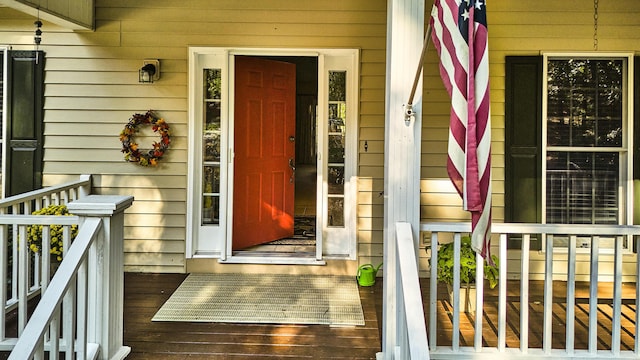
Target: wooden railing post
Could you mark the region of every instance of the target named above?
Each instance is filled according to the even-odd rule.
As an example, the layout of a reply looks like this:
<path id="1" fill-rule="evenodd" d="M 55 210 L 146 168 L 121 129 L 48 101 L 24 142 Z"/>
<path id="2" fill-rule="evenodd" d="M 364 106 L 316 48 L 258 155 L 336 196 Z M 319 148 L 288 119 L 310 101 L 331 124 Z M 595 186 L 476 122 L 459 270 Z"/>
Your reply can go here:
<path id="1" fill-rule="evenodd" d="M 67 204 L 69 212 L 80 217 L 81 223 L 85 217 L 101 217 L 103 222 L 102 233 L 98 243 L 93 247 L 89 255 L 89 263 L 97 265 L 89 268 L 88 281 L 88 321 L 87 338 L 89 342 L 100 344 L 99 360 L 123 359 L 130 353 L 130 348 L 123 345 L 123 305 L 124 283 L 123 250 L 124 222 L 124 211 L 133 203 L 133 197 L 128 196 L 90 195 Z"/>

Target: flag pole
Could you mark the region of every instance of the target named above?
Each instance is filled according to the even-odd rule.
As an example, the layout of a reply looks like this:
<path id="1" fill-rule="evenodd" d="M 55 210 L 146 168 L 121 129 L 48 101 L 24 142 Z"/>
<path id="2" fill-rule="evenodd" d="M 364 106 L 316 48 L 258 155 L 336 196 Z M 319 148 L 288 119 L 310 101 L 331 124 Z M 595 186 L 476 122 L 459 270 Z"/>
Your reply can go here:
<path id="1" fill-rule="evenodd" d="M 423 70 L 423 62 L 427 51 L 432 30 L 430 21 L 429 22 L 424 40 L 421 55 L 418 64 L 411 92 L 406 106 L 405 115 L 405 121 L 409 122 L 414 115 L 413 110 L 413 102 L 421 74 Z"/>

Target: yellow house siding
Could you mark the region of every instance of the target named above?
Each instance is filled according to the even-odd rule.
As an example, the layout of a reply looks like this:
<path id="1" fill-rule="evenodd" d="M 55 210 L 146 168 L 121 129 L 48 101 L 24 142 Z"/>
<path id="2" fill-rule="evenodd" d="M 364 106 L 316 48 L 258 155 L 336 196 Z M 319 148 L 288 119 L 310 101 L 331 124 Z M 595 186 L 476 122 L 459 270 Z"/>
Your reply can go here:
<path id="1" fill-rule="evenodd" d="M 71 179 L 85 173 L 94 174 L 95 191 L 104 194 L 133 194 L 137 199 L 127 213 L 125 233 L 125 263 L 129 271 L 183 272 L 184 265 L 188 129 L 188 46 L 272 47 L 277 48 L 302 47 L 357 48 L 361 50 L 358 150 L 357 254 L 361 263 L 382 263 L 384 179 L 384 111 L 386 44 L 386 2 L 381 0 L 332 0 L 324 1 L 262 0 L 239 1 L 233 0 L 101 0 L 96 3 L 96 32 L 76 32 L 45 21 L 41 48 L 46 51 L 45 106 L 45 184 L 50 185 Z M 504 221 L 504 61 L 506 55 L 535 55 L 545 51 L 594 51 L 593 5 L 582 0 L 532 1 L 492 0 L 489 4 L 489 31 L 492 113 L 493 217 L 496 222 Z M 448 179 L 445 166 L 450 103 L 441 81 L 435 52 L 431 46 L 425 61 L 423 95 L 421 221 L 468 221 L 469 217 Z M 131 114 L 154 109 L 170 123 L 173 135 L 171 147 L 158 168 L 145 168 L 123 162 L 118 135 Z M 633 0 L 599 2 L 598 51 L 637 51 L 640 46 L 640 11 Z M 14 49 L 33 49 L 33 17 L 0 6 L 0 44 L 12 45 Z M 137 72 L 145 58 L 158 58 L 161 62 L 161 80 L 152 85 L 137 84 Z M 427 271 L 426 251 L 420 250 L 422 275 Z M 541 257 L 537 253 L 533 255 L 532 272 L 538 271 Z M 515 250 L 508 255 L 514 264 L 520 256 Z M 154 136 L 140 136 L 141 141 L 153 142 Z M 430 11 L 432 0 L 425 7 Z"/>
<path id="2" fill-rule="evenodd" d="M 511 55 L 537 55 L 543 52 L 594 52 L 594 3 L 580 0 L 556 1 L 527 1 L 493 0 L 488 5 L 492 131 L 492 154 L 493 222 L 504 222 L 504 169 L 505 57 Z M 425 61 L 424 79 L 423 150 L 423 161 L 421 191 L 422 221 L 470 221 L 469 214 L 461 210 L 461 201 L 448 179 L 446 172 L 447 139 L 450 102 L 439 75 L 438 62 L 435 50 L 431 47 Z M 618 1 L 600 1 L 598 9 L 597 52 L 638 52 L 640 48 L 640 12 L 634 0 Z M 543 265 L 544 255 L 537 252 L 531 252 L 531 271 L 533 277 L 540 277 L 544 270 Z M 512 277 L 519 272 L 520 251 L 509 250 L 509 270 Z M 565 271 L 566 255 L 558 254 L 554 256 L 554 265 L 559 274 Z M 583 280 L 588 272 L 585 256 L 579 256 L 578 277 Z M 421 275 L 428 274 L 427 252 L 420 250 Z M 625 274 L 633 274 L 634 258 L 625 255 Z M 600 269 L 602 273 L 610 272 L 610 266 L 603 265 Z M 494 253 L 497 252 L 498 238 L 493 236 Z M 427 1 L 427 8 L 429 13 L 433 1 Z"/>
<path id="3" fill-rule="evenodd" d="M 188 46 L 343 48 L 355 48 L 361 51 L 360 129 L 359 156 L 358 231 L 358 255 L 366 262 L 382 262 L 382 197 L 378 195 L 383 189 L 384 92 L 385 74 L 386 2 L 365 0 L 296 1 L 290 0 L 211 1 L 207 0 L 102 0 L 96 2 L 96 30 L 92 32 L 75 32 L 45 21 L 41 48 L 46 52 L 45 103 L 45 186 L 76 178 L 80 174 L 93 174 L 94 192 L 101 194 L 133 194 L 136 200 L 125 218 L 125 266 L 127 271 L 185 272 L 188 121 Z M 172 133 L 172 144 L 158 168 L 146 168 L 124 162 L 118 135 L 131 115 L 153 109 L 169 123 Z M 15 49 L 33 49 L 33 17 L 0 6 L 0 44 L 10 44 Z M 151 85 L 139 84 L 137 72 L 145 58 L 161 59 L 161 80 Z M 156 136 L 144 133 L 137 139 L 150 145 Z M 368 151 L 364 152 L 364 141 L 368 141 Z"/>

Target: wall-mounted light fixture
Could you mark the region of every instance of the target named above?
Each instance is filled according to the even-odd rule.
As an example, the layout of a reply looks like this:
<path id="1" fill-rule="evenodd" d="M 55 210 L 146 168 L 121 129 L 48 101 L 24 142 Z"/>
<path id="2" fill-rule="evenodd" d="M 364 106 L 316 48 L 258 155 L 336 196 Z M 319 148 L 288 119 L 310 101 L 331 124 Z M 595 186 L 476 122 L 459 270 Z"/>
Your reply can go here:
<path id="1" fill-rule="evenodd" d="M 139 71 L 139 83 L 152 83 L 160 78 L 160 65 L 159 60 L 153 59 L 147 59 L 143 61 L 143 67 Z"/>

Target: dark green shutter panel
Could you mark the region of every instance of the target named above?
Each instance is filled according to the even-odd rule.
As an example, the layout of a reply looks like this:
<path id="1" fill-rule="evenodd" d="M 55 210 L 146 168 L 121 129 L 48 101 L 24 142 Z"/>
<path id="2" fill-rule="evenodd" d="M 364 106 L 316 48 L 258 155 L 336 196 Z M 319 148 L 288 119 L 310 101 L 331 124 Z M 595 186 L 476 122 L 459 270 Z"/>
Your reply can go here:
<path id="1" fill-rule="evenodd" d="M 7 136 L 5 140 L 7 153 L 6 160 L 7 180 L 5 184 L 5 194 L 9 196 L 40 188 L 42 184 L 43 150 L 43 124 L 44 52 L 38 50 L 36 58 L 36 51 L 8 51 L 7 76 L 8 89 L 7 94 Z"/>
<path id="2" fill-rule="evenodd" d="M 506 61 L 505 108 L 505 222 L 541 223 L 542 189 L 541 185 L 542 173 L 541 155 L 542 101 L 542 56 L 529 56 L 515 57 L 507 56 Z M 509 240 L 509 246 L 515 248 L 521 248 L 520 237 L 511 236 Z M 541 249 L 541 243 L 538 238 L 532 239 L 531 249 Z"/>

